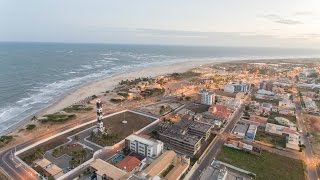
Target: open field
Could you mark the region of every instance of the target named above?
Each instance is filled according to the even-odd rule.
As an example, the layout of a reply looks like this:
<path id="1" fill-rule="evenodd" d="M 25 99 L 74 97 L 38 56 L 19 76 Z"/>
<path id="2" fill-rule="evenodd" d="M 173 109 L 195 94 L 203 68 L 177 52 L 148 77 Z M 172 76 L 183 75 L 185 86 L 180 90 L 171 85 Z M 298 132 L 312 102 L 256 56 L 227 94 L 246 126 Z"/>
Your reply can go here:
<path id="1" fill-rule="evenodd" d="M 217 160 L 219 160 L 235 166 L 252 172 L 257 174 L 256 180 L 273 180 L 277 179 L 286 180 L 305 180 L 306 178 L 305 176 L 304 165 L 302 161 L 293 159 L 275 154 L 265 151 L 264 150 L 260 156 L 255 155 L 242 151 L 227 147 L 223 147 L 217 156 Z"/>
<path id="2" fill-rule="evenodd" d="M 110 146 L 117 143 L 124 139 L 131 134 L 141 129 L 154 121 L 154 119 L 141 115 L 127 111 L 122 113 L 103 119 L 104 125 L 106 128 L 108 133 L 105 135 L 101 135 L 100 137 L 94 136 L 90 136 L 89 140 L 93 141 L 93 142 L 102 146 Z M 124 119 L 127 123 L 123 123 Z"/>
<path id="3" fill-rule="evenodd" d="M 258 131 L 257 132 L 255 138 L 255 140 L 264 142 L 265 143 L 272 144 L 273 146 L 285 148 L 286 146 L 286 138 L 283 136 L 277 136 L 268 134 L 264 132 Z"/>
<path id="4" fill-rule="evenodd" d="M 209 107 L 210 106 L 199 104 L 192 104 L 187 107 L 185 108 L 188 109 L 194 112 L 199 113 L 205 112 L 208 111 Z"/>

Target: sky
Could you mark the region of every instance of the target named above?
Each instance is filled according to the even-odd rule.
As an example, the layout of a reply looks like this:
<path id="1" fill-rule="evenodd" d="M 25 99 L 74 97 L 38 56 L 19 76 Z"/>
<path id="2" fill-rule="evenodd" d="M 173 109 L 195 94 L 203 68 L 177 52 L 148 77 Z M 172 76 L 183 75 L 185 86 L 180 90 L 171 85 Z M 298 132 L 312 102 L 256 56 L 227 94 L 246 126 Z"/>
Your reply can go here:
<path id="1" fill-rule="evenodd" d="M 16 0 L 0 0 L 0 41 L 30 41 L 34 42 L 111 43 L 138 44 L 152 44 L 222 46 L 280 47 L 294 48 L 298 47 L 309 48 L 320 48 L 320 0 L 229 0 L 125 0 L 30 0 L 26 1 Z"/>

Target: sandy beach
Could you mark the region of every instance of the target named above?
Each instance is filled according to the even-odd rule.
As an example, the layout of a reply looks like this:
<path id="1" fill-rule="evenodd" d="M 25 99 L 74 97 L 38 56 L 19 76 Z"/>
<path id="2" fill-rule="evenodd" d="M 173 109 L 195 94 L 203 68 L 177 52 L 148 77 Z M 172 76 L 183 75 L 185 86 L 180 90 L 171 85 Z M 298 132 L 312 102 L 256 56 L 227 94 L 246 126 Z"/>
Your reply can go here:
<path id="1" fill-rule="evenodd" d="M 82 100 L 87 97 L 94 95 L 97 95 L 108 90 L 112 90 L 121 80 L 140 78 L 138 77 L 154 77 L 159 75 L 163 75 L 176 72 L 184 72 L 193 68 L 198 67 L 204 65 L 218 63 L 227 61 L 223 60 L 219 60 L 213 59 L 215 60 L 195 60 L 184 62 L 175 63 L 166 65 L 159 65 L 151 67 L 148 67 L 130 72 L 116 75 L 100 80 L 88 83 L 79 88 L 75 90 L 71 90 L 50 106 L 40 111 L 35 114 L 37 116 L 41 116 L 45 114 L 49 114 L 57 112 L 73 104 Z M 0 135 L 7 134 L 14 132 L 18 130 L 22 127 L 29 123 L 32 116 L 31 116 L 11 127 L 5 131 Z"/>
<path id="2" fill-rule="evenodd" d="M 113 89 L 121 80 L 132 79 L 140 77 L 154 77 L 159 75 L 163 75 L 175 72 L 184 72 L 193 68 L 198 67 L 202 65 L 216 63 L 217 61 L 190 61 L 188 62 L 178 63 L 167 65 L 153 67 L 149 67 L 132 72 L 127 73 L 118 75 L 108 78 L 102 79 L 102 80 L 90 83 L 68 94 L 59 101 L 40 113 L 43 114 L 48 114 L 56 112 L 77 102 L 85 98 L 86 97 Z"/>

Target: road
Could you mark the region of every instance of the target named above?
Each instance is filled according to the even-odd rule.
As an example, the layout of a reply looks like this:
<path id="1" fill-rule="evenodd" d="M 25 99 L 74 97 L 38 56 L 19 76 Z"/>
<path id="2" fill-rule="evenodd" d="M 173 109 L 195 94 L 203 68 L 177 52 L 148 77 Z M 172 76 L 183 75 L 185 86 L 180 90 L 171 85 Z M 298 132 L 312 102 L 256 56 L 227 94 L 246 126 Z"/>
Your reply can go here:
<path id="1" fill-rule="evenodd" d="M 0 156 L 1 160 L 0 167 L 1 168 L 9 175 L 11 179 L 16 180 L 27 180 L 38 179 L 36 173 L 34 173 L 33 169 L 27 167 L 22 164 L 13 156 L 14 152 L 24 148 L 37 142 L 50 137 L 61 132 L 68 130 L 79 125 L 88 121 L 87 119 L 83 119 L 82 121 L 73 123 L 61 128 L 48 132 L 23 143 L 18 145 L 14 147 L 11 147 L 0 152 Z"/>
<path id="2" fill-rule="evenodd" d="M 296 114 L 297 122 L 298 126 L 302 132 L 302 133 L 301 137 L 305 145 L 304 153 L 305 155 L 305 162 L 307 166 L 307 172 L 309 180 L 317 180 L 319 177 L 317 171 L 317 166 L 316 168 L 317 163 L 314 155 L 313 152 L 311 144 L 307 136 L 308 130 L 306 126 L 303 121 L 302 114 L 302 110 L 300 98 L 298 96 L 294 96 L 294 99 L 296 107 Z"/>
<path id="3" fill-rule="evenodd" d="M 211 163 L 214 160 L 217 153 L 220 149 L 223 146 L 224 142 L 223 138 L 219 135 L 218 134 L 215 140 L 215 141 L 208 152 L 208 153 L 203 159 L 190 178 L 191 179 L 193 180 L 198 179 L 200 178 L 201 174 Z M 244 104 L 242 104 L 238 110 L 234 113 L 229 122 L 222 131 L 222 135 L 224 133 L 230 133 L 232 130 L 237 121 L 241 118 L 242 113 L 244 109 Z"/>

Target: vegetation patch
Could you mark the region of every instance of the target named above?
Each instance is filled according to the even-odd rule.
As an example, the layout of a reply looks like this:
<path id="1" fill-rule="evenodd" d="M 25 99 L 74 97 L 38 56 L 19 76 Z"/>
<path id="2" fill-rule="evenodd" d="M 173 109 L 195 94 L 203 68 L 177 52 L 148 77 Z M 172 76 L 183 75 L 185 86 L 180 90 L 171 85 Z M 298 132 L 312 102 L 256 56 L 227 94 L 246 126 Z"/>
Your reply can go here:
<path id="1" fill-rule="evenodd" d="M 36 126 L 35 124 L 28 124 L 26 127 L 26 129 L 30 131 L 34 129 Z"/>
<path id="2" fill-rule="evenodd" d="M 68 107 L 62 110 L 69 113 L 78 112 L 85 112 L 93 110 L 93 107 L 85 105 L 73 105 Z"/>
<path id="3" fill-rule="evenodd" d="M 196 77 L 201 75 L 202 74 L 191 71 L 186 71 L 188 72 L 180 73 L 174 73 L 170 74 L 170 77 L 177 80 L 188 78 Z"/>
<path id="4" fill-rule="evenodd" d="M 286 137 L 284 136 L 280 136 L 268 134 L 264 132 L 260 131 L 257 131 L 255 138 L 255 140 L 264 142 L 270 144 L 271 144 L 276 147 L 280 147 L 285 148 L 286 146 Z"/>
<path id="5" fill-rule="evenodd" d="M 118 92 L 117 94 L 124 97 L 124 98 L 128 98 L 129 94 L 125 92 Z"/>
<path id="6" fill-rule="evenodd" d="M 117 134 L 94 134 L 92 131 L 91 137 L 90 135 L 89 140 L 101 146 L 111 146 L 115 144 L 120 141 L 121 141 L 121 140 Z"/>
<path id="7" fill-rule="evenodd" d="M 268 122 L 269 120 L 271 121 L 275 121 L 275 117 L 281 117 L 287 119 L 293 123 L 296 123 L 296 117 L 294 116 L 280 114 L 276 112 L 273 112 L 269 115 L 265 117 L 268 117 Z"/>
<path id="8" fill-rule="evenodd" d="M 69 144 L 61 146 L 53 150 L 52 155 L 52 156 L 57 158 L 65 154 L 66 154 L 72 157 L 73 158 L 69 161 L 69 165 L 72 167 L 75 167 L 83 163 L 91 157 L 89 152 L 88 154 L 87 150 L 81 145 L 79 144 L 74 143 L 76 144 Z"/>
<path id="9" fill-rule="evenodd" d="M 1 136 L 0 139 L 0 148 L 11 142 L 13 140 L 13 136 Z"/>
<path id="10" fill-rule="evenodd" d="M 119 98 L 111 98 L 110 101 L 114 103 L 121 103 L 123 100 Z"/>
<path id="11" fill-rule="evenodd" d="M 29 165 L 32 165 L 35 160 L 43 158 L 43 156 L 45 152 L 54 148 L 67 142 L 68 140 L 65 138 L 58 138 L 60 139 L 55 139 L 48 141 L 22 153 L 18 155 L 23 161 Z"/>
<path id="12" fill-rule="evenodd" d="M 133 80 L 127 80 L 129 79 L 125 80 L 121 80 L 119 83 L 119 85 L 136 85 L 141 82 L 146 82 L 150 83 L 154 82 L 154 79 L 152 78 L 146 77 L 140 78 L 140 77 Z"/>
<path id="13" fill-rule="evenodd" d="M 251 95 L 251 100 L 254 101 L 261 103 L 269 103 L 278 105 L 279 104 L 279 100 L 275 99 L 273 100 L 259 99 L 255 97 L 255 95 L 253 95 L 252 97 Z"/>
<path id="14" fill-rule="evenodd" d="M 74 114 L 66 114 L 57 113 L 53 114 L 49 114 L 44 116 L 46 118 L 42 118 L 40 121 L 43 123 L 51 122 L 55 123 L 64 122 L 76 117 L 76 115 Z"/>
<path id="15" fill-rule="evenodd" d="M 264 150 L 260 156 L 255 155 L 242 151 L 227 147 L 223 147 L 219 153 L 217 157 L 218 160 L 230 164 L 248 171 L 250 171 L 256 174 L 256 180 L 272 180 L 276 179 L 287 180 L 305 180 L 305 168 L 303 162 L 300 160 L 293 159 L 275 154 L 265 151 Z"/>

